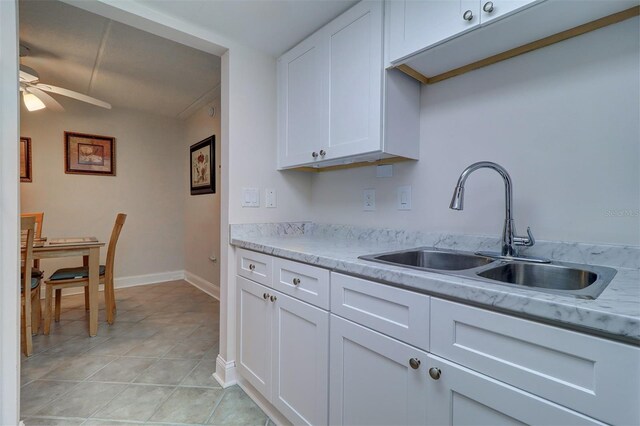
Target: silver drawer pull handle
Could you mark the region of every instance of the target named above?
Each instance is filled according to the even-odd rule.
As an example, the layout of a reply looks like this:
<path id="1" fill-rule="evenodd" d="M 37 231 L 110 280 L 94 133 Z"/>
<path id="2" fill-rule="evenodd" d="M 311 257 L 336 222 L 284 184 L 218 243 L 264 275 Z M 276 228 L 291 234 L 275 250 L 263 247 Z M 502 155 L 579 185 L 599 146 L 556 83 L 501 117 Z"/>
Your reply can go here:
<path id="1" fill-rule="evenodd" d="M 269 294 L 268 293 L 264 293 L 263 295 L 263 299 L 265 299 L 265 300 L 269 298 Z"/>
<path id="2" fill-rule="evenodd" d="M 467 21 L 471 21 L 472 20 L 474 16 L 473 17 L 473 12 L 470 10 L 466 10 L 463 15 L 463 19 Z"/>
<path id="3" fill-rule="evenodd" d="M 429 369 L 429 374 L 432 379 L 437 380 L 441 377 L 441 371 L 440 369 L 436 367 L 433 367 Z"/>
<path id="4" fill-rule="evenodd" d="M 312 151 L 312 156 L 314 159 L 318 157 L 318 153 L 314 151 L 313 153 Z"/>
<path id="5" fill-rule="evenodd" d="M 271 297 L 270 295 L 270 298 L 271 302 L 275 302 L 277 299 L 277 297 L 272 295 Z"/>
<path id="6" fill-rule="evenodd" d="M 319 152 L 320 156 L 324 157 L 326 155 L 326 151 L 324 150 L 320 150 Z"/>
<path id="7" fill-rule="evenodd" d="M 249 269 L 250 271 L 254 271 L 255 269 L 255 265 L 253 264 L 249 264 Z"/>
<path id="8" fill-rule="evenodd" d="M 492 1 L 487 1 L 483 6 L 483 11 L 487 13 L 490 13 L 494 11 L 494 5 Z"/>
<path id="9" fill-rule="evenodd" d="M 293 282 L 292 280 L 293 285 L 297 286 L 298 285 L 300 284 L 301 280 L 298 278 L 293 278 Z"/>
<path id="10" fill-rule="evenodd" d="M 409 365 L 414 369 L 418 369 L 420 366 L 421 362 L 419 359 L 415 358 L 411 358 L 409 361 Z"/>

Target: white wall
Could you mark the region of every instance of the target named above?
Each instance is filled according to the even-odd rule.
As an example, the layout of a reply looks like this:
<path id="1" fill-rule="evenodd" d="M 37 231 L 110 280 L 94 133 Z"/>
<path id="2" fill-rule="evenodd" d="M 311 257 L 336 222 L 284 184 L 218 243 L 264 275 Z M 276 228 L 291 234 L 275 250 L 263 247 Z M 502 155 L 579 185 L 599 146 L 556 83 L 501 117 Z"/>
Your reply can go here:
<path id="1" fill-rule="evenodd" d="M 464 212 L 456 212 L 448 208 L 457 178 L 465 167 L 476 161 L 489 160 L 503 165 L 510 173 L 514 182 L 515 220 L 521 234 L 528 224 L 539 239 L 640 245 L 640 155 L 639 24 L 636 18 L 424 88 L 422 92 L 420 162 L 394 165 L 394 178 L 376 178 L 373 167 L 317 174 L 312 183 L 312 217 L 314 221 L 475 234 L 500 235 L 504 218 L 504 193 L 502 179 L 493 171 L 477 171 L 467 180 Z M 413 207 L 412 211 L 396 211 L 396 186 L 413 185 Z M 362 189 L 376 188 L 376 212 L 362 212 Z M 630 215 L 618 217 L 616 213 L 629 209 Z"/>
<path id="2" fill-rule="evenodd" d="M 220 255 L 220 205 L 221 195 L 220 173 L 221 143 L 220 120 L 220 98 L 219 93 L 215 100 L 197 111 L 185 121 L 184 154 L 184 218 L 184 247 L 185 259 L 184 268 L 186 272 L 219 288 L 220 280 L 220 269 L 219 262 L 213 262 L 208 258 L 214 255 L 217 259 Z M 190 171 L 189 146 L 215 134 L 215 150 L 216 194 L 190 195 Z M 211 106 L 215 107 L 216 112 L 214 117 L 209 117 L 209 110 Z"/>
<path id="3" fill-rule="evenodd" d="M 117 212 L 123 212 L 128 215 L 118 243 L 115 267 L 115 278 L 182 270 L 184 263 L 184 162 L 179 160 L 185 156 L 183 123 L 174 119 L 119 109 L 107 110 L 67 100 L 64 104 L 66 111 L 60 113 L 43 110 L 30 113 L 23 110 L 21 117 L 21 135 L 31 137 L 33 149 L 33 183 L 21 183 L 21 211 L 26 212 L 45 211 L 43 236 L 52 237 L 77 236 L 96 236 L 102 241 L 108 242 Z M 64 131 L 71 131 L 116 137 L 116 177 L 64 174 Z M 82 264 L 77 258 L 44 260 L 41 264 L 47 275 L 59 267 Z M 106 256 L 106 248 L 101 251 L 103 262 Z"/>

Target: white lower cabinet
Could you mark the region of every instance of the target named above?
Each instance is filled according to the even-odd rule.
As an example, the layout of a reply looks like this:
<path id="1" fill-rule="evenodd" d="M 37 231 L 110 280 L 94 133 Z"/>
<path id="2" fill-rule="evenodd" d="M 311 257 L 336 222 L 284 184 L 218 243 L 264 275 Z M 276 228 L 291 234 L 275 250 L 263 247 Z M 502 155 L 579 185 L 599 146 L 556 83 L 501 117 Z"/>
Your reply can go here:
<path id="1" fill-rule="evenodd" d="M 328 410 L 329 313 L 237 275 L 237 371 L 283 414 L 289 420 L 295 424 L 327 424 Z"/>
<path id="2" fill-rule="evenodd" d="M 331 318 L 330 393 L 330 425 L 424 425 L 427 421 L 427 395 L 428 377 L 426 370 L 427 353 L 411 346 L 332 314 Z"/>
<path id="3" fill-rule="evenodd" d="M 583 415 L 459 365 L 429 354 L 425 369 L 438 368 L 437 380 L 430 378 L 425 400 L 427 404 L 427 425 L 523 425 L 527 424 L 546 425 L 600 425 L 604 424 Z"/>

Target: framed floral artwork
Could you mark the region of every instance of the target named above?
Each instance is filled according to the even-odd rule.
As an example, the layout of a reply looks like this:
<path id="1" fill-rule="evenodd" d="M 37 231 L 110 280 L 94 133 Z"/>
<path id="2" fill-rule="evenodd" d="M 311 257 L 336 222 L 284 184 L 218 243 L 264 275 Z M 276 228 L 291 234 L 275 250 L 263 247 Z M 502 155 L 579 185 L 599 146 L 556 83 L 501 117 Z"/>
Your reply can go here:
<path id="1" fill-rule="evenodd" d="M 31 138 L 27 137 L 20 137 L 20 182 L 32 182 L 32 151 Z"/>
<path id="2" fill-rule="evenodd" d="M 111 176 L 115 176 L 116 172 L 115 163 L 115 138 L 111 137 L 71 132 L 65 132 L 65 173 L 70 174 L 81 174 Z"/>
<path id="3" fill-rule="evenodd" d="M 214 171 L 215 157 L 215 136 L 213 135 L 195 144 L 190 147 L 190 181 L 191 195 L 195 195 L 215 193 L 215 175 Z"/>

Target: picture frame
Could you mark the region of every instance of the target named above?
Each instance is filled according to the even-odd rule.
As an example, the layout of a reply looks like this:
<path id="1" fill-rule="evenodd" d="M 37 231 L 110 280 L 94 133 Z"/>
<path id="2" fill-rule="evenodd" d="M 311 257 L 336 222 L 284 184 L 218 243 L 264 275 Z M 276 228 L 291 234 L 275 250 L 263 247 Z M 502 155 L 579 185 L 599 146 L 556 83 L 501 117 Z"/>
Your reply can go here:
<path id="1" fill-rule="evenodd" d="M 215 166 L 215 135 L 213 135 L 195 144 L 190 146 L 190 185 L 191 195 L 198 195 L 215 193 L 216 183 Z"/>
<path id="2" fill-rule="evenodd" d="M 20 142 L 20 182 L 32 182 L 32 146 L 30 137 L 20 137 L 19 144 Z"/>
<path id="3" fill-rule="evenodd" d="M 107 176 L 116 176 L 116 139 L 113 137 L 64 131 L 64 144 L 65 166 L 65 174 L 77 174 Z"/>

